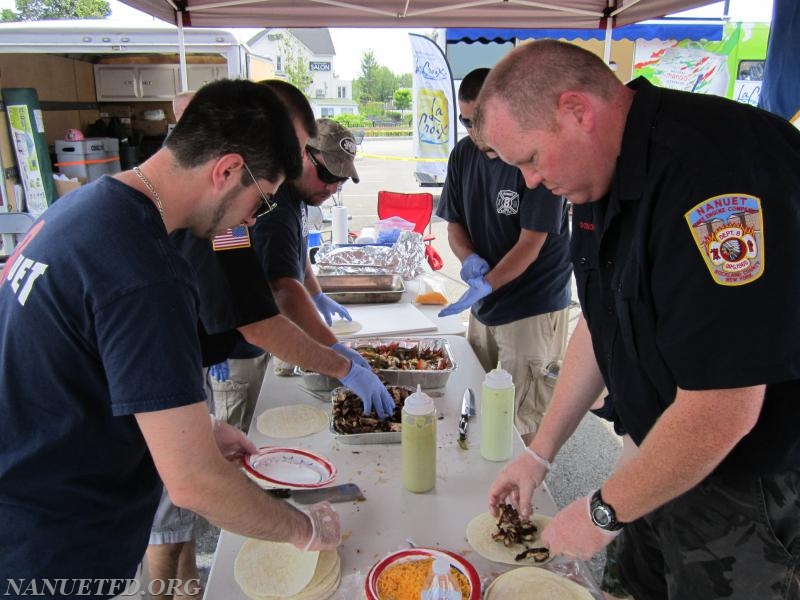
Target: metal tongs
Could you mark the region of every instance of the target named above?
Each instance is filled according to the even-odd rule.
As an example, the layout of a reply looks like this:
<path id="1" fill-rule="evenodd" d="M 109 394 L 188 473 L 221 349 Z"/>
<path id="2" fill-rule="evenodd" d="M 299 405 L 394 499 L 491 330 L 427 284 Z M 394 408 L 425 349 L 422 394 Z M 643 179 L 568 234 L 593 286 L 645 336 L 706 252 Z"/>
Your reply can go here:
<path id="1" fill-rule="evenodd" d="M 471 388 L 467 388 L 464 393 L 462 401 L 461 414 L 458 427 L 459 433 L 459 444 L 462 449 L 467 449 L 466 439 L 468 430 L 469 418 L 476 415 L 475 406 L 475 399 L 474 394 Z"/>

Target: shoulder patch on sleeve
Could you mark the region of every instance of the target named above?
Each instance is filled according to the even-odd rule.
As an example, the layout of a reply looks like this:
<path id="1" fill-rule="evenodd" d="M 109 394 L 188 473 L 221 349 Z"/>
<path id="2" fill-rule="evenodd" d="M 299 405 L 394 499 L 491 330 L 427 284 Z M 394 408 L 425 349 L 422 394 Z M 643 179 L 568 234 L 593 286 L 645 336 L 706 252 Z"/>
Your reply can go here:
<path id="1" fill-rule="evenodd" d="M 213 237 L 213 250 L 216 252 L 241 248 L 247 248 L 252 246 L 248 228 L 246 225 L 240 225 L 227 230 L 224 234 Z"/>
<path id="2" fill-rule="evenodd" d="M 765 261 L 764 248 L 763 216 L 760 198 L 751 195 L 730 193 L 716 196 L 701 201 L 684 215 L 701 255 L 712 277 L 717 284 L 728 286 L 736 286 L 751 283 L 763 274 Z"/>

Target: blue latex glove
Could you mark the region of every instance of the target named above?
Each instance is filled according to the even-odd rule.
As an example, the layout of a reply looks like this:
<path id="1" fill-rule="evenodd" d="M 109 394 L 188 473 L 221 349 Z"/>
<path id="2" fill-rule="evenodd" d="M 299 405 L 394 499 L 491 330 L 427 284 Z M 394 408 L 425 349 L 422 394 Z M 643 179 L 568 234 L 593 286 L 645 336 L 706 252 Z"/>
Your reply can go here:
<path id="1" fill-rule="evenodd" d="M 471 307 L 474 303 L 488 295 L 492 292 L 492 288 L 482 275 L 468 280 L 469 287 L 465 293 L 454 303 L 446 307 L 437 314 L 441 317 L 457 314 Z"/>
<path id="2" fill-rule="evenodd" d="M 477 254 L 473 253 L 466 257 L 462 264 L 460 272 L 460 277 L 465 283 L 469 283 L 469 280 L 478 277 L 486 275 L 490 269 L 488 262 Z"/>
<path id="3" fill-rule="evenodd" d="M 395 402 L 384 385 L 371 370 L 353 362 L 350 372 L 340 381 L 362 399 L 364 415 L 369 415 L 374 407 L 379 418 L 383 419 L 392 414 L 395 406 Z"/>
<path id="4" fill-rule="evenodd" d="M 220 363 L 210 366 L 208 370 L 209 375 L 217 381 L 221 382 L 229 380 L 230 376 L 229 367 L 227 360 Z"/>
<path id="5" fill-rule="evenodd" d="M 332 316 L 337 315 L 346 320 L 352 321 L 352 317 L 346 309 L 336 302 L 328 297 L 324 293 L 320 292 L 320 293 L 311 297 L 317 308 L 322 314 L 328 326 L 332 326 Z"/>
<path id="6" fill-rule="evenodd" d="M 341 355 L 351 360 L 354 363 L 371 370 L 372 368 L 370 364 L 366 360 L 359 352 L 338 342 L 331 346 L 332 349 Z"/>

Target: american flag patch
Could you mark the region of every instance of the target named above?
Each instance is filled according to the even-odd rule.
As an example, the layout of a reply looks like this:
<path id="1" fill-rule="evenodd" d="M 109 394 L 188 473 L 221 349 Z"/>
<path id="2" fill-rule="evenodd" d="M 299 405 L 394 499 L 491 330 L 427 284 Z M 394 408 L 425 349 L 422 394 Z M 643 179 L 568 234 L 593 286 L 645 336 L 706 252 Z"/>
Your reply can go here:
<path id="1" fill-rule="evenodd" d="M 220 235 L 213 237 L 213 251 L 221 251 L 242 248 L 247 248 L 251 247 L 251 242 L 248 229 L 246 225 L 241 225 L 227 230 L 225 234 Z"/>

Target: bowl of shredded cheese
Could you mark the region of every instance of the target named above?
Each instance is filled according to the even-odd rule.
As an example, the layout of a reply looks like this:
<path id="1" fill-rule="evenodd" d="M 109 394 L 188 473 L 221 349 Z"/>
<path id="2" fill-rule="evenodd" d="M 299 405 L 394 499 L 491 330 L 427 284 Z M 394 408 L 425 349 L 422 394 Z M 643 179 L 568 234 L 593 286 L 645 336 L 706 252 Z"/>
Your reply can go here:
<path id="1" fill-rule="evenodd" d="M 365 583 L 366 600 L 418 600 L 432 569 L 433 562 L 436 558 L 445 557 L 451 562 L 451 577 L 459 586 L 463 600 L 479 600 L 481 596 L 480 578 L 474 567 L 464 558 L 454 553 L 444 550 L 418 547 L 398 551 L 390 554 L 373 565 L 368 574 Z"/>

